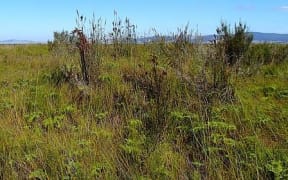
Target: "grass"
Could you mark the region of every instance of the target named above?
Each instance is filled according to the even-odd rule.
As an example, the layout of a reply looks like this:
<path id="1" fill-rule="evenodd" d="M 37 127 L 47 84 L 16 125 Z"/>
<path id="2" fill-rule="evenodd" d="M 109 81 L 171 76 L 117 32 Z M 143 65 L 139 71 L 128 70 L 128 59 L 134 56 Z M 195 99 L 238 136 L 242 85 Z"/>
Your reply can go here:
<path id="1" fill-rule="evenodd" d="M 205 105 L 199 99 L 196 88 L 197 80 L 201 74 L 201 69 L 204 65 L 200 51 L 204 51 L 201 46 L 193 48 L 187 59 L 181 59 L 181 64 L 170 66 L 166 55 L 162 54 L 157 44 L 150 45 L 133 45 L 133 52 L 131 56 L 124 56 L 117 59 L 109 54 L 109 46 L 103 54 L 98 77 L 95 81 L 95 85 L 87 86 L 76 86 L 64 80 L 57 84 L 50 78 L 60 71 L 67 71 L 58 67 L 69 66 L 74 74 L 80 73 L 77 54 L 68 56 L 53 56 L 45 45 L 0 46 L 0 179 L 108 179 L 274 179 L 288 178 L 288 132 L 287 128 L 288 106 L 288 64 L 287 60 L 276 64 L 272 63 L 260 66 L 254 73 L 247 75 L 232 75 L 230 81 L 235 91 L 236 101 L 231 103 L 214 98 L 209 106 L 209 121 L 204 120 L 202 112 Z M 181 66 L 181 76 L 174 70 Z M 149 55 L 154 52 L 155 58 Z M 205 75 L 209 78 L 209 72 Z"/>

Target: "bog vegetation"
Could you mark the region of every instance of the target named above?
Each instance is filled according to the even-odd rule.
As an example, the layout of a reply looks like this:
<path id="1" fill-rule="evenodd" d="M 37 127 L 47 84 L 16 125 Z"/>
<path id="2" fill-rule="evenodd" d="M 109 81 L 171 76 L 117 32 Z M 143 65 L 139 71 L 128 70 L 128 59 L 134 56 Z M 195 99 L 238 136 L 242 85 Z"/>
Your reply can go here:
<path id="1" fill-rule="evenodd" d="M 105 21 L 94 17 L 86 22 L 86 18 L 78 14 L 77 25 L 72 31 L 54 32 L 54 40 L 46 45 L 0 45 L 0 179 L 227 179 L 288 179 L 288 45 L 272 44 L 253 44 L 246 25 L 240 22 L 232 26 L 222 22 L 216 30 L 215 39 L 209 43 L 202 43 L 200 36 L 195 39 L 188 26 L 175 32 L 171 41 L 155 31 L 154 40 L 143 43 L 136 43 L 136 26 L 127 18 L 123 20 L 115 13 L 112 32 L 106 35 Z"/>

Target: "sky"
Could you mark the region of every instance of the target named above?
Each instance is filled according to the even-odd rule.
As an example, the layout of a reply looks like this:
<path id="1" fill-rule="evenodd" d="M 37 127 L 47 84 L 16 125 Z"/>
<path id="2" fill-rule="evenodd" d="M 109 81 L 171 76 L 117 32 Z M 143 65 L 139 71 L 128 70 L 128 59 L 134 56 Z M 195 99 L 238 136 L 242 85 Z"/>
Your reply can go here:
<path id="1" fill-rule="evenodd" d="M 248 25 L 250 31 L 259 32 L 288 33 L 288 0 L 2 0 L 0 7 L 0 21 L 1 25 L 0 32 L 0 41 L 10 39 L 40 41 L 44 42 L 53 39 L 53 32 L 65 30 L 72 31 L 75 27 L 76 10 L 88 19 L 92 17 L 94 12 L 96 18 L 101 18 L 107 21 L 106 31 L 110 31 L 115 9 L 121 19 L 129 18 L 131 22 L 137 25 L 137 31 L 139 36 L 150 34 L 153 27 L 161 34 L 168 34 L 172 32 L 177 32 L 177 28 L 183 28 L 188 22 L 190 27 L 195 33 L 196 31 L 204 35 L 211 34 L 215 34 L 215 30 L 222 21 L 232 25 L 240 20 Z"/>

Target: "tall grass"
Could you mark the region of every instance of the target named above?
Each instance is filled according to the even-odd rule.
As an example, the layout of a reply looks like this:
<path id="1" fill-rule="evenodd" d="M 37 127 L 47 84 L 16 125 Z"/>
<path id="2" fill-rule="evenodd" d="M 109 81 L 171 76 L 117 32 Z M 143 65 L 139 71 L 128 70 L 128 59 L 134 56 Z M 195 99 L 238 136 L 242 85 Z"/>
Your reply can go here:
<path id="1" fill-rule="evenodd" d="M 127 28 L 123 28 L 115 13 L 114 28 L 121 29 L 121 37 L 115 34 L 115 29 L 111 31 L 116 42 L 109 44 L 101 34 L 101 22 L 89 21 L 93 31 L 78 29 L 86 36 L 87 44 L 92 52 L 84 55 L 88 63 L 89 84 L 81 84 L 84 78 L 77 46 L 81 37 L 76 37 L 67 44 L 67 48 L 58 49 L 56 40 L 48 45 L 0 46 L 0 179 L 168 179 L 286 179 L 288 172 L 287 139 L 288 95 L 287 79 L 288 65 L 285 45 L 251 45 L 244 54 L 237 56 L 237 68 L 227 64 L 227 42 L 223 39 L 212 44 L 192 43 L 190 30 L 186 27 L 174 34 L 175 41 L 169 42 L 160 36 L 155 41 L 144 44 L 135 44 L 132 26 L 128 20 L 124 23 Z M 262 51 L 268 51 L 267 56 L 268 63 L 264 63 L 260 56 Z"/>

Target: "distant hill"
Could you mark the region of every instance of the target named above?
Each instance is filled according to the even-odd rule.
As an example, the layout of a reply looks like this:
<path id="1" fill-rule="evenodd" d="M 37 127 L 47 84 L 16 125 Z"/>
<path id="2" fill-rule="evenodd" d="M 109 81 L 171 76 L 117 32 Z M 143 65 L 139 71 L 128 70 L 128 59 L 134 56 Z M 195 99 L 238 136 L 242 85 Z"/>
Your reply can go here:
<path id="1" fill-rule="evenodd" d="M 267 33 L 256 32 L 251 32 L 253 35 L 253 42 L 256 43 L 262 43 L 266 42 L 271 43 L 288 43 L 288 34 Z M 21 40 L 12 39 L 8 40 L 0 41 L 0 44 L 36 44 L 40 43 L 44 44 L 47 42 L 41 42 L 26 40 Z M 137 42 L 141 44 L 147 42 L 155 41 L 158 38 L 154 36 L 150 36 L 148 37 L 141 37 L 137 39 Z M 199 39 L 202 39 L 203 42 L 206 43 L 214 39 L 214 35 L 204 35 Z M 173 39 L 172 36 L 164 36 L 166 41 L 170 42 L 174 40 Z"/>
<path id="2" fill-rule="evenodd" d="M 288 34 L 267 33 L 256 32 L 251 32 L 253 35 L 253 42 L 256 43 L 263 43 L 267 42 L 268 43 L 288 43 Z M 146 37 L 138 38 L 137 42 L 142 43 L 152 41 L 156 39 L 154 36 L 150 36 L 152 37 Z M 214 35 L 204 35 L 199 38 L 205 43 L 206 43 L 214 39 Z M 165 39 L 168 41 L 172 41 L 173 38 L 170 36 L 165 36 Z"/>
<path id="3" fill-rule="evenodd" d="M 253 32 L 254 41 L 257 42 L 273 42 L 284 43 L 288 43 L 288 34 L 281 34 L 271 33 L 267 33 Z"/>
<path id="4" fill-rule="evenodd" d="M 266 42 L 271 43 L 288 43 L 288 34 L 284 34 L 270 33 L 252 32 L 251 32 L 253 35 L 253 42 L 256 43 L 262 43 Z M 214 35 L 204 35 L 206 36 L 202 36 L 204 42 L 209 42 L 209 40 L 213 40 L 214 39 Z"/>
<path id="5" fill-rule="evenodd" d="M 42 42 L 31 41 L 29 40 L 23 40 L 9 39 L 10 40 L 6 40 L 0 41 L 0 44 L 37 44 Z"/>

